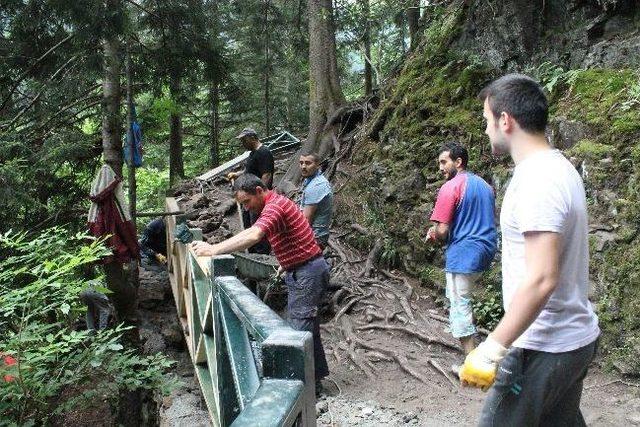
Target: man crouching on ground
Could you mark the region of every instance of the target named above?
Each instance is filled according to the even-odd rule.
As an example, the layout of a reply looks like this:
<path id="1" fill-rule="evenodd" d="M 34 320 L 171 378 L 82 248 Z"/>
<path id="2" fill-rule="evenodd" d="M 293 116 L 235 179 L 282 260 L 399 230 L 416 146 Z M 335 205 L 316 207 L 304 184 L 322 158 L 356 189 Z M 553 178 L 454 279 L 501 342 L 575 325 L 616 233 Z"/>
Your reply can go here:
<path id="1" fill-rule="evenodd" d="M 266 185 L 256 176 L 249 174 L 243 174 L 236 179 L 233 185 L 233 189 L 236 199 L 243 207 L 259 216 L 257 220 L 251 227 L 224 241 L 213 245 L 200 241 L 191 243 L 197 256 L 212 256 L 237 252 L 252 246 L 266 237 L 270 244 L 281 267 L 285 272 L 285 280 L 288 290 L 288 310 L 289 322 L 294 329 L 311 332 L 313 336 L 316 390 L 319 390 L 320 380 L 328 375 L 328 366 L 321 341 L 318 315 L 318 306 L 329 282 L 329 268 L 316 241 L 309 223 L 297 206 L 290 200 L 267 189 Z"/>

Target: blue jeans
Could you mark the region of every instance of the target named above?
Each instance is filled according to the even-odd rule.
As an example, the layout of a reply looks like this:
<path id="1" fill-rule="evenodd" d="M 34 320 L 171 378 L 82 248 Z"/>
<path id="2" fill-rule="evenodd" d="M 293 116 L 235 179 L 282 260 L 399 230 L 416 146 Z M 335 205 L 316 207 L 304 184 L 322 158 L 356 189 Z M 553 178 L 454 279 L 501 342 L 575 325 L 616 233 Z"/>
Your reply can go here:
<path id="1" fill-rule="evenodd" d="M 595 355 L 598 339 L 592 343 L 573 351 L 561 353 L 550 353 L 513 347 L 509 351 L 499 367 L 496 380 L 489 392 L 482 411 L 479 426 L 586 426 L 579 407 L 584 380 L 590 363 Z"/>
<path id="2" fill-rule="evenodd" d="M 288 291 L 288 316 L 290 325 L 297 330 L 312 332 L 313 337 L 315 377 L 317 381 L 329 375 L 328 365 L 321 340 L 319 319 L 317 315 L 319 305 L 329 283 L 329 267 L 324 258 L 321 256 L 286 272 L 285 281 Z"/>

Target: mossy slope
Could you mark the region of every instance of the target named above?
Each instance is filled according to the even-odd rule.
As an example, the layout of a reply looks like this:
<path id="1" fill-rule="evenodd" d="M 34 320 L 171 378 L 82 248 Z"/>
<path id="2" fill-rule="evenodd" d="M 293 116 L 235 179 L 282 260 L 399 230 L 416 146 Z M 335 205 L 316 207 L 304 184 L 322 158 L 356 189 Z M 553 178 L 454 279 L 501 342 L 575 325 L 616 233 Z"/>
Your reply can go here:
<path id="1" fill-rule="evenodd" d="M 427 247 L 423 241 L 434 199 L 441 184 L 437 169 L 436 160 L 440 144 L 452 138 L 464 142 L 470 151 L 470 169 L 491 182 L 497 190 L 499 206 L 510 171 L 509 161 L 492 158 L 481 115 L 481 105 L 476 98 L 478 92 L 487 82 L 501 74 L 481 58 L 467 56 L 450 48 L 464 18 L 465 8 L 455 8 L 440 10 L 440 18 L 434 21 L 421 48 L 408 59 L 401 73 L 390 87 L 380 107 L 363 134 L 369 135 L 358 143 L 353 162 L 358 171 L 339 200 L 338 215 L 342 220 L 360 223 L 385 236 L 387 260 L 419 276 L 428 284 L 442 284 L 440 250 Z M 613 237 L 592 252 L 591 269 L 603 329 L 605 348 L 628 358 L 640 355 L 640 344 L 633 341 L 640 331 L 637 314 L 640 303 L 640 242 L 636 236 L 640 222 L 639 186 L 640 152 L 637 143 L 640 132 L 640 77 L 637 70 L 604 68 L 568 70 L 542 63 L 525 71 L 540 79 L 550 92 L 551 110 L 550 136 L 582 172 L 589 199 L 590 221 L 595 229 L 602 223 Z M 486 293 L 476 309 L 491 327 L 501 304 L 495 292 Z M 499 264 L 485 280 L 485 285 L 499 290 Z M 580 127 L 581 131 L 577 136 L 567 131 L 567 124 Z M 592 237 L 597 240 L 603 237 L 597 234 Z"/>

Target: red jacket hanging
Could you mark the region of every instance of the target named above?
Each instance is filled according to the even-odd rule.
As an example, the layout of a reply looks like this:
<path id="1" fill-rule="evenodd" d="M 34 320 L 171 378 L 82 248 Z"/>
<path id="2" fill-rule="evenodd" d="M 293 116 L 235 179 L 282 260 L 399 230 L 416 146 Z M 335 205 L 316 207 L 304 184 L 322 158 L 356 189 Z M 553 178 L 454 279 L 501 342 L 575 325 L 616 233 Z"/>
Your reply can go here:
<path id="1" fill-rule="evenodd" d="M 139 259 L 140 248 L 137 239 L 135 227 L 130 215 L 124 196 L 121 180 L 108 165 L 103 165 L 93 182 L 89 198 L 92 202 L 88 218 L 88 225 L 90 233 L 98 238 L 110 235 L 106 243 L 113 250 L 113 254 L 102 261 L 106 263 L 113 262 L 125 263 L 132 259 Z"/>

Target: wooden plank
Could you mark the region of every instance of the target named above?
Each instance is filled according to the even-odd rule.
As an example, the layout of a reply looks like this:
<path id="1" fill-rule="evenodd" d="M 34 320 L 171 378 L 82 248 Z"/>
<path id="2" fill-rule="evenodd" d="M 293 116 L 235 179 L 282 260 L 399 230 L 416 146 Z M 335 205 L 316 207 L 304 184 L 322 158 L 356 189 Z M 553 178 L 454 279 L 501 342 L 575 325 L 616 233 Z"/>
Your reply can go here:
<path id="1" fill-rule="evenodd" d="M 300 410 L 300 404 L 303 388 L 303 383 L 297 380 L 265 379 L 256 393 L 254 398 L 244 409 L 230 426 L 235 427 L 247 427 L 251 426 L 272 427 L 289 426 L 293 424 Z"/>
<path id="2" fill-rule="evenodd" d="M 191 348 L 191 352 L 192 354 L 194 349 L 192 343 L 193 332 L 192 327 L 192 318 L 190 304 L 186 304 L 186 318 L 188 323 L 189 329 L 188 327 L 189 335 L 187 338 L 187 342 Z M 190 300 L 190 294 L 189 289 L 183 289 L 182 291 L 185 302 Z"/>
<path id="3" fill-rule="evenodd" d="M 209 171 L 195 178 L 201 181 L 207 181 L 228 171 L 238 166 L 249 157 L 250 151 L 246 151 L 238 156 Z"/>
<path id="4" fill-rule="evenodd" d="M 208 367 L 196 365 L 195 369 L 198 380 L 212 423 L 214 427 L 224 426 L 219 416 L 219 411 L 216 410 L 218 407 L 214 393 L 215 390 L 211 381 L 211 377 Z"/>
<path id="5" fill-rule="evenodd" d="M 202 318 L 201 320 L 202 322 L 203 332 L 206 334 L 213 334 L 213 299 L 211 293 L 210 293 L 206 303 L 204 314 L 201 314 Z"/>
<path id="6" fill-rule="evenodd" d="M 208 364 L 208 358 L 207 360 L 206 350 L 204 342 L 205 338 L 205 335 L 200 335 L 196 349 L 195 354 L 193 358 L 195 364 Z"/>
<path id="7" fill-rule="evenodd" d="M 242 409 L 253 398 L 259 386 L 260 381 L 248 335 L 246 330 L 233 312 L 223 300 L 220 300 L 220 321 L 223 327 L 224 337 L 227 346 L 233 380 L 237 395 L 240 397 L 239 402 Z"/>
<path id="8" fill-rule="evenodd" d="M 310 332 L 295 331 L 290 328 L 282 328 L 271 334 L 262 344 L 263 376 L 270 378 L 295 379 L 304 382 L 302 417 L 302 425 L 306 427 L 316 427 L 316 414 L 315 384 L 313 362 L 313 340 Z"/>

